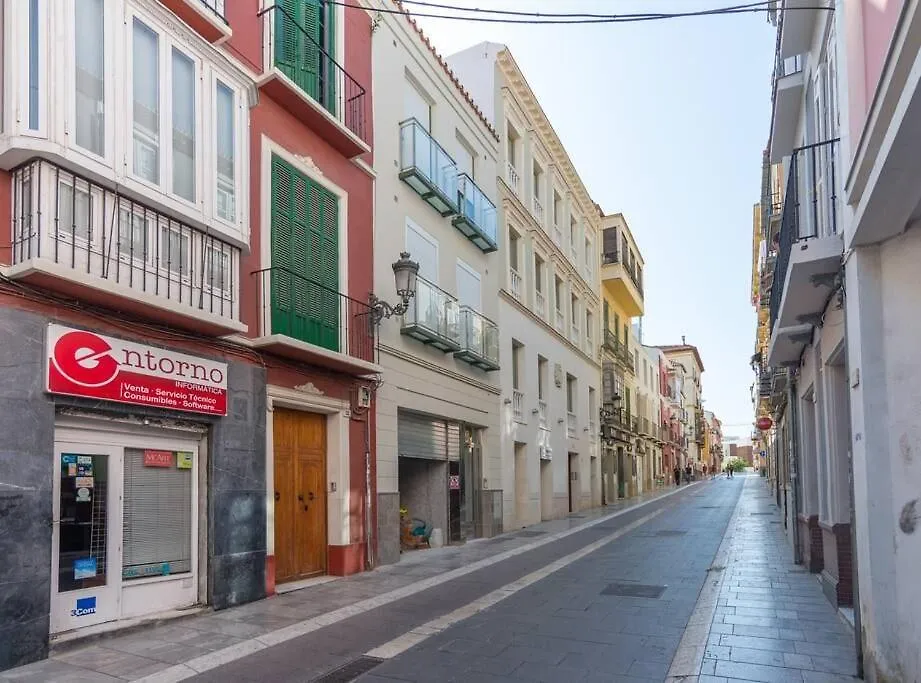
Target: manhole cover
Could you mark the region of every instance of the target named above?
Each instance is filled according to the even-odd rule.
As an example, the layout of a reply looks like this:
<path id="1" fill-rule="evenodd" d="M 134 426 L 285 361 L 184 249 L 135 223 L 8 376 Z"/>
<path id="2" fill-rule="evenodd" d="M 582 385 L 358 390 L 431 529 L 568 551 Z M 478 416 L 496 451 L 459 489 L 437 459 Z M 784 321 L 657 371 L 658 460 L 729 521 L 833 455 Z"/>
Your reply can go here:
<path id="1" fill-rule="evenodd" d="M 655 536 L 682 536 L 688 533 L 686 530 L 671 530 L 668 529 L 664 530 L 660 530 L 655 532 Z"/>
<path id="2" fill-rule="evenodd" d="M 604 595 L 626 597 L 633 597 L 657 599 L 663 594 L 667 586 L 617 582 L 609 584 L 600 594 Z"/>
<path id="3" fill-rule="evenodd" d="M 548 532 L 542 531 L 526 531 L 528 530 L 519 532 L 516 536 L 520 538 L 530 538 L 544 535 Z"/>
<path id="4" fill-rule="evenodd" d="M 332 671 L 314 680 L 313 683 L 349 683 L 371 670 L 384 661 L 376 657 L 361 656 Z"/>

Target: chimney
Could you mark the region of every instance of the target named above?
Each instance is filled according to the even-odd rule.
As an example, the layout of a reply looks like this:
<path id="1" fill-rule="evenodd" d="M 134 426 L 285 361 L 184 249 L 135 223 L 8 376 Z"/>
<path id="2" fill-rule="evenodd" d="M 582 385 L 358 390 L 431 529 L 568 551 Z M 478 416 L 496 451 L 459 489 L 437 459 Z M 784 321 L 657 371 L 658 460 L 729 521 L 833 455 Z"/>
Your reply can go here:
<path id="1" fill-rule="evenodd" d="M 681 339 L 682 341 L 682 345 L 686 345 L 685 335 L 682 335 Z"/>

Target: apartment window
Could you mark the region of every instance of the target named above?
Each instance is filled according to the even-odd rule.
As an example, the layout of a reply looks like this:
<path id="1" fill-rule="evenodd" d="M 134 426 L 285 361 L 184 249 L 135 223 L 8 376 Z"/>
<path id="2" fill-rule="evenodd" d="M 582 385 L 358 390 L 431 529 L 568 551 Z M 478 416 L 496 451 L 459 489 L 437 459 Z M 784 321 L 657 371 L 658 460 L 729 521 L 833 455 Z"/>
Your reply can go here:
<path id="1" fill-rule="evenodd" d="M 567 413 L 576 413 L 577 381 L 575 377 L 567 373 L 566 379 L 567 399 Z"/>
<path id="2" fill-rule="evenodd" d="M 482 307 L 481 296 L 481 281 L 480 274 L 470 266 L 458 258 L 456 269 L 457 285 L 457 297 L 460 304 L 480 312 Z"/>
<path id="3" fill-rule="evenodd" d="M 558 227 L 562 225 L 563 203 L 562 198 L 558 192 L 554 189 L 553 196 L 553 215 L 554 225 Z"/>
<path id="4" fill-rule="evenodd" d="M 191 234 L 182 230 L 163 226 L 160 232 L 160 267 L 172 273 L 178 274 L 182 277 L 187 278 L 191 276 Z"/>
<path id="5" fill-rule="evenodd" d="M 623 326 L 623 342 L 625 347 L 629 352 L 629 325 L 625 323 Z"/>
<path id="6" fill-rule="evenodd" d="M 592 241 L 590 237 L 586 237 L 584 241 L 584 260 L 586 271 L 590 276 L 592 272 L 592 264 L 594 256 L 593 251 Z"/>
<path id="7" fill-rule="evenodd" d="M 578 223 L 576 217 L 572 216 L 570 218 L 570 241 L 571 249 L 575 254 L 576 246 L 578 243 Z"/>
<path id="8" fill-rule="evenodd" d="M 588 392 L 588 401 L 589 419 L 594 421 L 597 412 L 596 399 L 596 391 L 594 387 L 589 387 Z"/>
<path id="9" fill-rule="evenodd" d="M 592 312 L 586 310 L 585 323 L 585 336 L 590 348 L 593 340 L 593 329 L 594 325 Z"/>
<path id="10" fill-rule="evenodd" d="M 104 0 L 77 0 L 75 4 L 75 137 L 75 141 L 78 146 L 98 156 L 105 156 L 105 115 L 104 82 L 105 55 L 104 50 Z"/>
<path id="11" fill-rule="evenodd" d="M 532 186 L 534 198 L 541 201 L 543 195 L 542 191 L 543 175 L 543 171 L 540 165 L 537 161 L 534 160 L 532 172 Z"/>
<path id="12" fill-rule="evenodd" d="M 544 291 L 545 272 L 546 266 L 545 262 L 539 255 L 535 255 L 535 265 L 534 270 L 535 284 L 535 288 L 538 293 L 542 295 Z"/>
<path id="13" fill-rule="evenodd" d="M 57 229 L 58 235 L 64 238 L 78 238 L 90 242 L 90 195 L 87 189 L 78 185 L 75 178 L 72 183 L 61 180 L 58 185 L 58 222 Z"/>
<path id="14" fill-rule="evenodd" d="M 406 243 L 406 249 L 419 264 L 419 276 L 431 283 L 437 284 L 439 280 L 438 275 L 438 241 L 411 221 L 407 220 L 405 237 Z"/>
<path id="15" fill-rule="evenodd" d="M 132 210 L 125 205 L 119 209 L 118 241 L 117 248 L 121 260 L 131 262 L 135 261 L 146 262 L 153 251 L 152 246 L 154 242 L 149 237 L 149 221 L 141 212 Z"/>
<path id="16" fill-rule="evenodd" d="M 216 181 L 216 205 L 215 210 L 218 217 L 230 222 L 235 221 L 236 176 L 235 169 L 236 129 L 234 117 L 234 93 L 232 89 L 217 79 L 215 88 L 216 106 L 216 164 L 217 168 Z"/>
<path id="17" fill-rule="evenodd" d="M 512 371 L 513 389 L 517 391 L 522 390 L 522 381 L 521 370 L 524 352 L 524 345 L 512 338 Z"/>
<path id="18" fill-rule="evenodd" d="M 405 90 L 405 113 L 407 119 L 414 119 L 427 131 L 431 131 L 432 117 L 432 108 L 429 101 L 412 82 L 407 82 Z"/>
<path id="19" fill-rule="evenodd" d="M 579 311 L 579 300 L 576 295 L 572 295 L 571 298 L 570 317 L 574 330 L 578 331 Z"/>
<path id="20" fill-rule="evenodd" d="M 517 164 L 517 156 L 520 137 L 514 127 L 510 123 L 507 128 L 507 162 L 515 167 Z"/>
<path id="21" fill-rule="evenodd" d="M 464 173 L 472 179 L 475 179 L 475 163 L 476 155 L 462 137 L 459 132 L 456 133 L 457 143 L 457 152 L 455 158 L 459 172 Z"/>
<path id="22" fill-rule="evenodd" d="M 158 184 L 160 163 L 159 134 L 159 39 L 158 34 L 135 17 L 133 25 L 133 120 L 134 129 L 133 172 L 139 177 L 154 183 Z"/>
<path id="23" fill-rule="evenodd" d="M 172 48 L 172 147 L 173 193 L 194 203 L 196 190 L 195 183 L 196 168 L 195 159 L 196 135 L 195 126 L 195 62 L 175 48 Z"/>
<path id="24" fill-rule="evenodd" d="M 548 373 L 548 368 L 549 364 L 546 358 L 538 356 L 538 400 L 546 400 L 547 396 L 547 384 L 549 380 Z"/>
<path id="25" fill-rule="evenodd" d="M 509 228 L 509 265 L 514 271 L 519 272 L 519 260 L 520 238 L 519 234 L 513 228 Z"/>
<path id="26" fill-rule="evenodd" d="M 29 129 L 38 130 L 39 126 L 39 82 L 40 34 L 39 0 L 29 0 L 29 46 L 28 83 Z"/>
<path id="27" fill-rule="evenodd" d="M 614 326 L 613 330 L 614 332 L 615 338 L 619 340 L 620 336 L 620 320 L 619 315 L 615 311 L 614 318 Z"/>

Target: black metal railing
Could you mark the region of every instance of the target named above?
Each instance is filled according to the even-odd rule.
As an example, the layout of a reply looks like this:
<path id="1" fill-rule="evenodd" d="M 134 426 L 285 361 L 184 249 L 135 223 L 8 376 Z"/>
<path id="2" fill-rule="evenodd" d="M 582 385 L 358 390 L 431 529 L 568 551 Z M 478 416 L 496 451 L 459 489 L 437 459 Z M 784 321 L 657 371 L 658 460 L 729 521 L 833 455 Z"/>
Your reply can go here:
<path id="1" fill-rule="evenodd" d="M 201 5 L 202 5 L 224 23 L 228 24 L 225 13 L 225 0 L 198 0 Z"/>
<path id="2" fill-rule="evenodd" d="M 367 125 L 365 107 L 365 90 L 304 26 L 282 7 L 274 4 L 258 12 L 259 18 L 271 12 L 273 25 L 271 52 L 274 66 L 294 82 L 297 87 L 319 103 L 360 139 L 367 142 Z M 326 3 L 306 4 L 321 14 L 326 8 Z M 321 31 L 324 22 L 320 21 Z"/>
<path id="3" fill-rule="evenodd" d="M 791 250 L 794 243 L 803 240 L 837 234 L 838 199 L 836 192 L 836 157 L 838 138 L 795 148 L 790 158 L 782 212 L 781 224 L 776 251 L 770 301 L 770 324 L 772 331 L 778 317 Z"/>
<path id="4" fill-rule="evenodd" d="M 277 266 L 258 270 L 251 274 L 259 279 L 260 312 L 263 336 L 280 335 L 365 361 L 374 362 L 376 355 L 376 336 L 369 305 L 316 281 L 283 267 Z"/>
<path id="5" fill-rule="evenodd" d="M 84 177 L 42 159 L 33 159 L 13 170 L 11 250 L 13 266 L 33 260 L 39 260 L 74 273 L 75 277 L 109 283 L 116 294 L 150 297 L 239 322 L 239 281 L 240 249 L 215 235 L 184 223 Z"/>

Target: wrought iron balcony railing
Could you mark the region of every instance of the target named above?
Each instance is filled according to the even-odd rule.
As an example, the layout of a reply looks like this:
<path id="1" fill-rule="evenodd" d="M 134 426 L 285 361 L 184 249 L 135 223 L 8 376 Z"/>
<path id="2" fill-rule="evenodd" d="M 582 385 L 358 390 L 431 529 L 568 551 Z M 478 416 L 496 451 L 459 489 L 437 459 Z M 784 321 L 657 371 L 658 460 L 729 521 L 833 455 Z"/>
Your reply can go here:
<path id="1" fill-rule="evenodd" d="M 187 312 L 191 317 L 204 314 L 239 323 L 239 277 L 240 249 L 210 232 L 193 227 L 82 176 L 70 172 L 48 161 L 35 159 L 13 170 L 12 197 L 11 266 L 30 266 L 34 270 L 51 270 L 58 277 L 79 282 L 110 294 Z"/>
<path id="2" fill-rule="evenodd" d="M 198 2 L 211 12 L 219 19 L 226 24 L 227 22 L 225 11 L 225 0 L 198 0 Z"/>
<path id="3" fill-rule="evenodd" d="M 408 184 L 427 202 L 443 216 L 459 213 L 458 198 L 458 168 L 455 161 L 447 152 L 416 119 L 407 119 L 400 124 L 400 178 Z"/>
<path id="4" fill-rule="evenodd" d="M 367 303 L 352 298 L 325 285 L 282 267 L 271 267 L 253 272 L 259 279 L 263 336 L 279 335 L 368 362 L 375 362 L 375 330 L 371 320 L 371 310 Z"/>
<path id="5" fill-rule="evenodd" d="M 274 4 L 258 12 L 259 17 L 271 12 L 273 25 L 271 53 L 273 65 L 302 91 L 318 103 L 362 141 L 367 141 L 368 125 L 365 109 L 365 88 L 353 78 L 316 38 L 281 5 Z"/>
<path id="6" fill-rule="evenodd" d="M 416 295 L 410 299 L 409 308 L 403 317 L 401 332 L 406 335 L 446 352 L 460 350 L 459 319 L 459 306 L 455 298 L 421 277 L 417 277 Z"/>
<path id="7" fill-rule="evenodd" d="M 837 234 L 838 199 L 836 192 L 836 159 L 838 138 L 795 148 L 791 156 L 783 205 L 780 231 L 770 297 L 770 324 L 772 331 L 779 313 L 791 251 L 794 243 L 809 239 L 826 237 Z"/>

